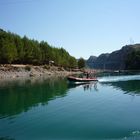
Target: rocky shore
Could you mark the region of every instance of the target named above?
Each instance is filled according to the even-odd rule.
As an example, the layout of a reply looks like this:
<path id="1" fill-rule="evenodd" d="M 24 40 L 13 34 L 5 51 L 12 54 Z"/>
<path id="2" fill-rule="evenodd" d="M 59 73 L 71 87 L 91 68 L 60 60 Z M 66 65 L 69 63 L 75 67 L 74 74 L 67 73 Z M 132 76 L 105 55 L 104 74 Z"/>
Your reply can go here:
<path id="1" fill-rule="evenodd" d="M 43 76 L 48 77 L 55 76 L 60 77 L 64 76 L 62 77 L 69 75 L 77 73 L 81 73 L 79 71 L 77 72 L 67 71 L 60 67 L 50 66 L 46 65 L 40 66 L 24 65 L 1 65 L 0 68 L 0 80 L 6 79 L 23 78 L 38 77 Z"/>

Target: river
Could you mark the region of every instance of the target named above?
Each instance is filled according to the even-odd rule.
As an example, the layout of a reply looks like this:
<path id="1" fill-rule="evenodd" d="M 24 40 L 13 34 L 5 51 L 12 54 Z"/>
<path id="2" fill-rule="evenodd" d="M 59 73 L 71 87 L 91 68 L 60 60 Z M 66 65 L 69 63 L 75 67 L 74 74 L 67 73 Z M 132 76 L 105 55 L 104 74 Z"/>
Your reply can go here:
<path id="1" fill-rule="evenodd" d="M 0 82 L 0 140 L 77 140 L 93 140 L 99 139 L 104 140 L 108 139 L 115 140 L 123 140 L 140 139 L 140 75 L 123 75 L 119 76 L 108 76 L 100 77 L 98 82 L 93 82 L 89 84 L 73 84 L 69 83 L 66 79 L 59 78 L 53 79 L 39 79 L 17 80 Z"/>

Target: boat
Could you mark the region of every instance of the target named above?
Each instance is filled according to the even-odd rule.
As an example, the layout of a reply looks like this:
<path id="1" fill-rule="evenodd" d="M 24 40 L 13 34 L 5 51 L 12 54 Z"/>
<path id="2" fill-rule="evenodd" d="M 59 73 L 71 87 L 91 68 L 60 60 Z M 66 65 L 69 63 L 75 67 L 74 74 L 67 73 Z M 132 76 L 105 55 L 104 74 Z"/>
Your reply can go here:
<path id="1" fill-rule="evenodd" d="M 98 81 L 97 78 L 81 78 L 73 76 L 68 76 L 67 79 L 72 82 L 85 82 Z"/>

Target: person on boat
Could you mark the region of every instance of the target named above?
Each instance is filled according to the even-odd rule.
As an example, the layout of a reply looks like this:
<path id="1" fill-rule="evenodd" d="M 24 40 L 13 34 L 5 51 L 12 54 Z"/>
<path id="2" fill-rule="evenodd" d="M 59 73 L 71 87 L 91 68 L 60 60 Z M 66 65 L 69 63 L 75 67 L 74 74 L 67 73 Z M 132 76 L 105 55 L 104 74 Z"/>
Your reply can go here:
<path id="1" fill-rule="evenodd" d="M 86 73 L 86 77 L 88 80 L 89 76 L 89 72 Z"/>
<path id="2" fill-rule="evenodd" d="M 89 71 L 85 71 L 84 74 L 85 75 L 87 79 L 91 78 L 91 72 Z"/>

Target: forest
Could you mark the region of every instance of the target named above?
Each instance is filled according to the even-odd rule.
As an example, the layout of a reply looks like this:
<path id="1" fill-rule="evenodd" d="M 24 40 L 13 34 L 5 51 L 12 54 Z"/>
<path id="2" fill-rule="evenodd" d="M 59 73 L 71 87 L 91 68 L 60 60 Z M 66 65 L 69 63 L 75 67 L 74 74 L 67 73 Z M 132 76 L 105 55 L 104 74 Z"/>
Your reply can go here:
<path id="1" fill-rule="evenodd" d="M 128 54 L 126 61 L 125 65 L 126 63 L 126 68 L 124 69 L 133 70 L 140 70 L 140 45 L 136 44 L 135 46 L 137 47 L 133 48 L 133 50 L 129 53 Z"/>
<path id="2" fill-rule="evenodd" d="M 60 48 L 49 45 L 47 42 L 43 41 L 39 42 L 39 41 L 32 39 L 27 38 L 29 37 L 23 36 L 25 37 L 20 37 L 20 36 L 14 33 L 4 31 L 3 29 L 0 29 L 0 64 L 27 64 L 40 65 L 49 64 L 50 61 L 53 61 L 55 66 L 61 66 L 65 68 L 69 67 L 70 68 L 74 68 L 77 66 L 77 62 L 76 58 L 70 55 L 64 48 Z"/>

